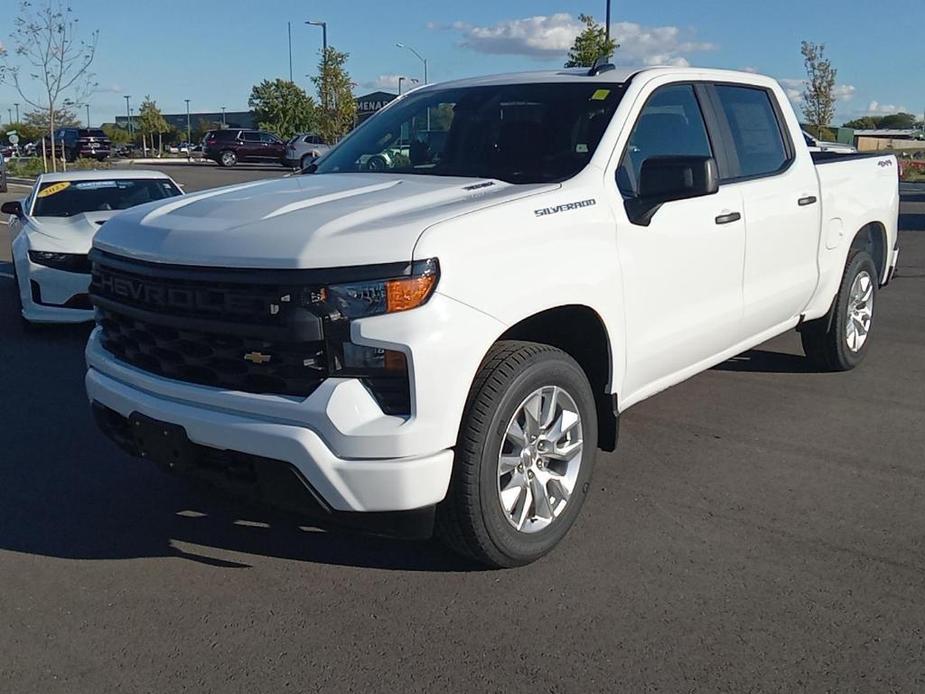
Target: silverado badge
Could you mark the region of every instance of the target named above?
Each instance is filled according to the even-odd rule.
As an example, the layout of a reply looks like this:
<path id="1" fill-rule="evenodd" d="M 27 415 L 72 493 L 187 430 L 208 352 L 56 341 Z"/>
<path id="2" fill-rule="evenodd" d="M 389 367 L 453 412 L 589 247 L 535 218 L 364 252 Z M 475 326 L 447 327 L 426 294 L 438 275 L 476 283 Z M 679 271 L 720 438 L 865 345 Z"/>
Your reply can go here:
<path id="1" fill-rule="evenodd" d="M 272 357 L 271 355 L 265 354 L 258 352 L 250 352 L 244 355 L 244 360 L 256 364 L 263 364 L 267 363 L 271 361 Z"/>

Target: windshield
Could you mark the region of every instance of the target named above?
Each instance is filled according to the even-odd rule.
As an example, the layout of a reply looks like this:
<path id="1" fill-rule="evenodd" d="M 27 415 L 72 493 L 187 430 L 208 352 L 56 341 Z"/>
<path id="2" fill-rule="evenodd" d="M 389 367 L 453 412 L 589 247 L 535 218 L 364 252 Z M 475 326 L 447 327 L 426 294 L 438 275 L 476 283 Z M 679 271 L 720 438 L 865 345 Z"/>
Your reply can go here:
<path id="1" fill-rule="evenodd" d="M 168 179 L 118 179 L 109 180 L 61 181 L 44 183 L 36 194 L 32 212 L 34 217 L 67 217 L 88 212 L 123 210 L 141 204 L 180 195 L 181 191 Z"/>
<path id="2" fill-rule="evenodd" d="M 319 162 L 315 173 L 375 172 L 489 178 L 515 183 L 541 183 L 562 181 L 575 175 L 589 162 L 623 94 L 623 85 L 588 82 L 513 84 L 426 90 L 406 96 L 359 128 Z"/>

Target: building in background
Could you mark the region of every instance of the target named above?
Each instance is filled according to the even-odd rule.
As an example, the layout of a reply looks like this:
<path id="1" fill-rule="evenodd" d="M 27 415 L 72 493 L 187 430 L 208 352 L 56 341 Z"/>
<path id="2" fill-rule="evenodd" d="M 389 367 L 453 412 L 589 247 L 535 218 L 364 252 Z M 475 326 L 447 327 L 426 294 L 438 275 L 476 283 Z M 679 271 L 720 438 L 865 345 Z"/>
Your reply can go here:
<path id="1" fill-rule="evenodd" d="M 356 97 L 357 111 L 357 125 L 363 122 L 397 97 L 395 94 L 383 91 L 377 91 L 362 96 Z"/>

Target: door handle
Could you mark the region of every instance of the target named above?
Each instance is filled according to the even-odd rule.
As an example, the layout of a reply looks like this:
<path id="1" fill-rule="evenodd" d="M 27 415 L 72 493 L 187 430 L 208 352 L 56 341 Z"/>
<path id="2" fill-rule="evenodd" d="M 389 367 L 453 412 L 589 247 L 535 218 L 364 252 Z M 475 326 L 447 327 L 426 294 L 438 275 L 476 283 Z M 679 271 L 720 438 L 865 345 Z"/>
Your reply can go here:
<path id="1" fill-rule="evenodd" d="M 812 205 L 817 202 L 817 197 L 811 195 L 803 197 L 798 200 L 798 205 L 802 207 Z"/>
<path id="2" fill-rule="evenodd" d="M 741 214 L 737 212 L 730 212 L 732 213 L 721 214 L 715 218 L 715 223 L 718 225 L 723 225 L 733 223 L 741 220 Z"/>

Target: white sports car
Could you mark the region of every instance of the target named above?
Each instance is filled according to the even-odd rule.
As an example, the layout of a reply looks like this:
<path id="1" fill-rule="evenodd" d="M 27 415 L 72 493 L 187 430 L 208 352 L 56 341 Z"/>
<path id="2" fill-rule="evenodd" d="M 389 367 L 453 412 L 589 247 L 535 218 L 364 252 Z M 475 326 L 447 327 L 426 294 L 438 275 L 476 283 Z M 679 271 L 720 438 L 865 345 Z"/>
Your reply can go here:
<path id="1" fill-rule="evenodd" d="M 23 317 L 32 323 L 76 323 L 93 320 L 94 312 L 88 296 L 91 269 L 87 257 L 93 237 L 102 224 L 122 210 L 182 194 L 180 187 L 167 175 L 157 171 L 101 170 L 40 175 L 31 191 L 23 200 L 3 203 L 2 212 L 10 215 L 9 224 L 14 276 Z"/>

